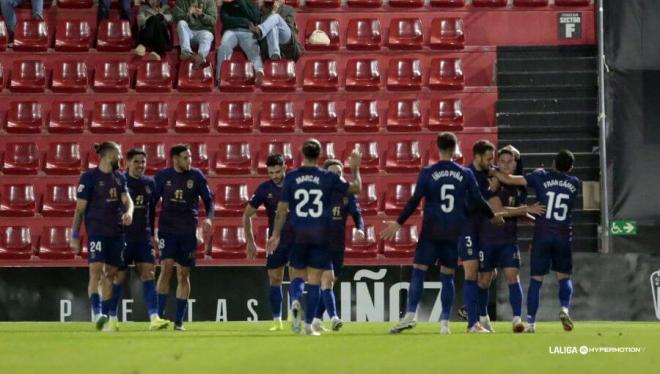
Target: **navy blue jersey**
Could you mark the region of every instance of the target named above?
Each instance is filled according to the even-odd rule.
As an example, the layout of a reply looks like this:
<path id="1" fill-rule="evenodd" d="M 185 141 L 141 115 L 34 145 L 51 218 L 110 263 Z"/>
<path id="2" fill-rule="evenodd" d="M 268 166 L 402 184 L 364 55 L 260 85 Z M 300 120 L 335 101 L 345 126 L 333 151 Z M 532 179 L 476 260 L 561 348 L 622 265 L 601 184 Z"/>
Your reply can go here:
<path id="1" fill-rule="evenodd" d="M 127 182 L 128 191 L 134 203 L 134 211 L 132 224 L 126 228 L 126 240 L 129 242 L 134 242 L 148 240 L 152 235 L 154 227 L 155 211 L 155 205 L 153 200 L 155 189 L 155 182 L 152 177 L 144 176 L 136 179 L 126 173 L 125 177 Z"/>
<path id="2" fill-rule="evenodd" d="M 480 171 L 475 168 L 474 164 L 470 164 L 468 168 L 473 174 L 476 180 L 480 193 L 484 200 L 488 200 L 493 196 L 493 192 L 490 190 L 490 186 L 488 174 L 488 171 Z M 481 224 L 485 217 L 479 213 L 480 207 L 472 205 L 468 205 L 469 219 L 464 231 L 465 235 L 477 236 Z"/>
<path id="3" fill-rule="evenodd" d="M 440 161 L 435 164 L 425 167 L 419 174 L 414 194 L 413 194 L 396 222 L 403 224 L 416 208 L 423 197 L 425 201 L 423 216 L 423 224 L 421 236 L 425 238 L 435 239 L 456 240 L 463 231 L 469 216 L 468 207 L 475 207 L 475 211 L 481 217 L 493 218 L 492 210 L 479 191 L 479 187 L 472 171 L 468 168 L 463 167 L 452 161 Z"/>
<path id="4" fill-rule="evenodd" d="M 517 218 L 513 217 L 505 219 L 505 224 L 501 226 L 494 225 L 488 220 L 482 220 L 479 235 L 480 243 L 485 244 L 496 245 L 517 244 Z M 501 185 L 499 189 L 494 193 L 494 197 L 499 198 L 503 207 L 519 207 L 525 202 L 527 194 L 523 188 L 513 186 Z"/>
<path id="5" fill-rule="evenodd" d="M 316 167 L 301 167 L 286 175 L 283 188 L 282 201 L 289 203 L 289 213 L 287 219 L 290 223 L 293 231 L 296 244 L 313 244 L 326 243 L 328 239 L 326 234 L 331 220 L 331 206 L 332 194 L 336 192 L 344 194 L 348 191 L 349 183 L 340 179 L 337 175 L 327 170 Z"/>
<path id="6" fill-rule="evenodd" d="M 118 171 L 114 171 L 110 173 L 104 173 L 97 167 L 86 172 L 81 175 L 76 198 L 86 200 L 87 204 L 84 215 L 85 225 L 88 235 L 93 236 L 112 237 L 122 235 L 123 233 L 122 219 L 123 209 L 120 195 L 127 192 L 126 181 L 124 175 Z"/>
<path id="7" fill-rule="evenodd" d="M 162 198 L 161 211 L 159 217 L 159 232 L 184 235 L 194 235 L 198 224 L 199 206 L 199 198 L 203 200 L 206 209 L 206 213 L 209 218 L 213 218 L 213 195 L 209 188 L 206 178 L 199 169 L 193 168 L 191 170 L 179 173 L 173 168 L 167 168 L 157 173 L 155 177 L 156 188 L 154 198 L 154 203 Z"/>
<path id="8" fill-rule="evenodd" d="M 265 207 L 268 218 L 269 237 L 272 236 L 274 220 L 276 213 L 278 204 L 281 198 L 283 188 L 282 186 L 278 186 L 270 180 L 259 185 L 255 191 L 249 203 L 252 208 L 257 209 L 262 205 Z M 287 219 L 282 230 L 280 240 L 280 244 L 289 244 L 291 237 L 291 228 Z"/>
<path id="9" fill-rule="evenodd" d="M 349 215 L 353 217 L 356 229 L 364 230 L 364 222 L 358 202 L 353 194 L 345 194 L 336 192 L 332 194 L 331 203 L 331 221 L 328 233 L 329 243 L 332 249 L 342 251 L 345 249 L 346 228 L 346 222 Z"/>
<path id="10" fill-rule="evenodd" d="M 579 192 L 581 182 L 577 177 L 568 175 L 557 171 L 547 171 L 543 169 L 539 169 L 531 173 L 526 174 L 525 178 L 529 187 L 533 188 L 536 192 L 536 200 L 546 207 L 546 213 L 536 219 L 535 233 L 548 234 L 572 235 L 572 211 Z"/>

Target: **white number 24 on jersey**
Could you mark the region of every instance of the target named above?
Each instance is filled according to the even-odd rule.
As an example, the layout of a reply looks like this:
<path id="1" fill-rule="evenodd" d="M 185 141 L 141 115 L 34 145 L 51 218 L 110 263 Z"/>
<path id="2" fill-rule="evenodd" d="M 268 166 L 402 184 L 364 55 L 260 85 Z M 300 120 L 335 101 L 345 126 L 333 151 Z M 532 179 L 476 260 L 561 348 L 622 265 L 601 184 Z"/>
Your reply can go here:
<path id="1" fill-rule="evenodd" d="M 297 217 L 305 218 L 307 217 L 318 218 L 322 216 L 323 210 L 323 201 L 322 203 L 323 192 L 317 189 L 307 190 L 303 189 L 295 190 L 294 196 L 294 200 L 299 201 L 295 209 Z M 312 207 L 306 210 L 302 210 L 306 207 L 310 200 L 310 196 L 313 199 L 311 203 Z"/>

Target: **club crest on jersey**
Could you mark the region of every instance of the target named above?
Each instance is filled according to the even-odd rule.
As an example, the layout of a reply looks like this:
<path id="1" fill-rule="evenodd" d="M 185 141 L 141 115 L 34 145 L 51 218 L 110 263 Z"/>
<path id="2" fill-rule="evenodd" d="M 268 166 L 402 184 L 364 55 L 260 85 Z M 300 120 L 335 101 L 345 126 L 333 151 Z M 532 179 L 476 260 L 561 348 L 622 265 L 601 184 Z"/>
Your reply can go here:
<path id="1" fill-rule="evenodd" d="M 188 180 L 187 183 L 187 187 L 188 189 L 192 189 L 194 185 L 194 181 L 192 180 Z"/>
<path id="2" fill-rule="evenodd" d="M 121 185 L 122 183 L 122 182 L 121 178 L 117 177 L 116 176 L 115 181 L 117 185 Z"/>
<path id="3" fill-rule="evenodd" d="M 166 185 L 167 187 L 171 187 L 172 185 L 172 183 L 169 179 L 167 182 L 166 180 Z"/>
<path id="4" fill-rule="evenodd" d="M 654 307 L 656 316 L 656 318 L 660 320 L 660 269 L 650 275 L 650 280 L 653 298 Z"/>
<path id="5" fill-rule="evenodd" d="M 343 200 L 343 204 L 346 205 L 348 204 L 349 200 L 347 197 L 344 197 Z"/>
<path id="6" fill-rule="evenodd" d="M 145 186 L 145 190 L 147 194 L 151 194 L 152 192 L 151 187 L 149 186 Z"/>
<path id="7" fill-rule="evenodd" d="M 98 187 L 104 187 L 105 185 L 103 181 L 99 181 L 98 185 L 100 186 Z"/>

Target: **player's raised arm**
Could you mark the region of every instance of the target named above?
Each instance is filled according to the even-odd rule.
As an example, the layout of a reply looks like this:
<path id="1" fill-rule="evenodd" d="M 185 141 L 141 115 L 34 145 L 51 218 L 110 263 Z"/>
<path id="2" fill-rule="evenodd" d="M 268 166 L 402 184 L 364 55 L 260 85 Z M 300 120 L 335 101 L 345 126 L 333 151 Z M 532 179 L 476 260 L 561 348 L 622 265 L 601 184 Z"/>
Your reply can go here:
<path id="1" fill-rule="evenodd" d="M 354 149 L 351 153 L 349 162 L 349 166 L 351 170 L 352 176 L 352 181 L 351 181 L 348 189 L 348 193 L 355 194 L 359 194 L 362 187 L 362 183 L 359 169 L 361 162 L 361 155 L 358 150 Z"/>
<path id="2" fill-rule="evenodd" d="M 511 175 L 505 174 L 495 169 L 491 169 L 489 173 L 490 175 L 495 177 L 501 182 L 507 185 L 518 186 L 527 186 L 527 179 L 523 176 L 515 175 Z"/>
<path id="3" fill-rule="evenodd" d="M 365 236 L 365 226 L 363 218 L 361 209 L 357 200 L 354 196 L 350 196 L 349 201 L 348 210 L 352 217 L 357 231 L 356 234 L 356 240 L 360 241 L 364 240 Z"/>
<path id="4" fill-rule="evenodd" d="M 273 226 L 273 231 L 272 236 L 268 239 L 266 247 L 268 254 L 272 253 L 278 247 L 280 239 L 280 235 L 283 227 L 286 221 L 286 217 L 288 213 L 289 205 L 288 201 L 280 201 L 278 204 Z"/>
<path id="5" fill-rule="evenodd" d="M 255 259 L 257 254 L 257 250 L 253 232 L 252 227 L 252 217 L 256 215 L 258 209 L 254 207 L 249 202 L 245 209 L 242 217 L 244 230 L 246 236 L 247 252 L 247 258 L 251 260 Z"/>

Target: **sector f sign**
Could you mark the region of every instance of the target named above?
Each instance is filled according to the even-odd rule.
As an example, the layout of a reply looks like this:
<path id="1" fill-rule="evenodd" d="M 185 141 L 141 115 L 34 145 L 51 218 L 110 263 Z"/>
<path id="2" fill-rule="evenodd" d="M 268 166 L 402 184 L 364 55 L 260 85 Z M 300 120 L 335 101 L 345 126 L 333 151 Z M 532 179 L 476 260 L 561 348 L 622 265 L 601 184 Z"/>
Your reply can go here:
<path id="1" fill-rule="evenodd" d="M 565 40 L 566 39 L 580 39 L 582 36 L 582 14 L 579 12 L 571 12 L 569 13 L 563 12 L 558 14 L 558 23 L 559 39 Z"/>

